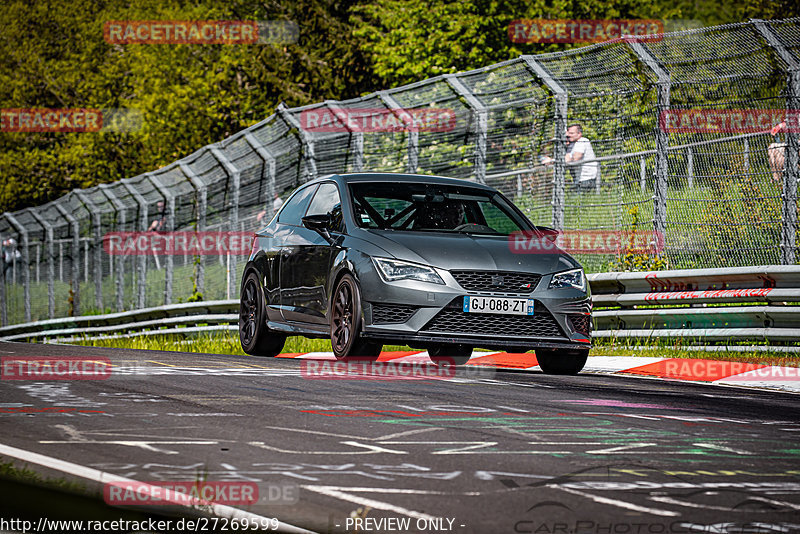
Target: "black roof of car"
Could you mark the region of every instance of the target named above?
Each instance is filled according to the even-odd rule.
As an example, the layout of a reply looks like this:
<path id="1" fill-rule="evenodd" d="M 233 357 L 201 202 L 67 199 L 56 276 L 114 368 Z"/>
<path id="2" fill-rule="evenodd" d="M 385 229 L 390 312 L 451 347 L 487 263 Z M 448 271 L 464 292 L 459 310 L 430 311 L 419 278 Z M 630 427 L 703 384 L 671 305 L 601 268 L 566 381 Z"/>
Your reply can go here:
<path id="1" fill-rule="evenodd" d="M 338 179 L 345 183 L 364 182 L 375 182 L 385 180 L 390 180 L 395 182 L 416 183 L 422 183 L 448 185 L 457 185 L 473 187 L 486 190 L 496 191 L 491 187 L 464 179 L 427 175 L 399 173 L 365 172 L 363 173 L 335 174 L 318 178 L 317 180 L 332 179 Z"/>

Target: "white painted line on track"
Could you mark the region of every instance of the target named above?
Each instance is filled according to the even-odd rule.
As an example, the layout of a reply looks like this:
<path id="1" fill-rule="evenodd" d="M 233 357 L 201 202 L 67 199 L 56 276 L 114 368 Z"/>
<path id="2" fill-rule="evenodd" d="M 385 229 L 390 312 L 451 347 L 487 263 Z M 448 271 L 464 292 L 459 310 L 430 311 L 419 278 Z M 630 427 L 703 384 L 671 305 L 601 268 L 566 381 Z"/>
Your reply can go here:
<path id="1" fill-rule="evenodd" d="M 395 505 L 351 494 L 342 490 L 354 491 L 350 488 L 343 488 L 328 486 L 311 486 L 303 485 L 302 488 L 333 498 L 350 502 L 363 506 L 367 506 L 374 509 L 382 510 L 404 515 L 417 519 L 434 520 L 439 518 L 424 513 L 411 510 Z"/>
<path id="2" fill-rule="evenodd" d="M 121 483 L 134 483 L 139 487 L 148 487 L 148 491 L 154 494 L 158 492 L 158 488 L 145 483 L 66 461 L 2 444 L 0 444 L 0 455 L 7 456 L 93 481 L 103 484 L 116 482 Z M 251 522 L 255 521 L 259 524 L 265 520 L 269 522 L 270 518 L 225 505 L 213 503 L 208 507 L 215 516 Z M 280 521 L 278 527 L 275 531 L 291 534 L 317 534 L 311 531 Z"/>
<path id="3" fill-rule="evenodd" d="M 633 511 L 647 513 L 660 516 L 672 517 L 679 516 L 679 513 L 671 511 L 645 507 L 614 499 L 598 496 L 572 489 L 555 485 L 550 486 L 572 494 L 582 496 L 600 504 L 605 504 Z"/>

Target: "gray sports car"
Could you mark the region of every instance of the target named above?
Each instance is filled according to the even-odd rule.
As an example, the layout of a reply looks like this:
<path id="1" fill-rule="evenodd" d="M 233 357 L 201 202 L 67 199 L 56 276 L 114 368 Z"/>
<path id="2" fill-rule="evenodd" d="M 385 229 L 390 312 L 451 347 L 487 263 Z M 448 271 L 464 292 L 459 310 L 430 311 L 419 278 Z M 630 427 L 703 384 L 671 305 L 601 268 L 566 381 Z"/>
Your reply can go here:
<path id="1" fill-rule="evenodd" d="M 288 335 L 331 339 L 335 357 L 377 358 L 384 344 L 399 344 L 427 350 L 433 362 L 464 364 L 476 347 L 525 353 L 533 348 L 544 373 L 573 374 L 583 369 L 591 343 L 591 304 L 587 280 L 579 262 L 554 246 L 541 253 L 517 253 L 508 237 L 515 233 L 547 237 L 553 230 L 533 225 L 510 201 L 493 188 L 458 179 L 417 175 L 365 173 L 322 177 L 298 187 L 267 226 L 257 232 L 253 250 L 243 274 L 239 326 L 241 346 L 249 354 L 271 356 L 279 354 Z"/>

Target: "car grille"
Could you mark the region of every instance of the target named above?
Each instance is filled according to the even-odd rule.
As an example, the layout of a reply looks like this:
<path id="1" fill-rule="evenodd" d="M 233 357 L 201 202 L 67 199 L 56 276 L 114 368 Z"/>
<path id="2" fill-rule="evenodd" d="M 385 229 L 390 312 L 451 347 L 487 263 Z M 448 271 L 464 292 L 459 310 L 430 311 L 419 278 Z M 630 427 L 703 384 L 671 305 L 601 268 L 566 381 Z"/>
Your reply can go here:
<path id="1" fill-rule="evenodd" d="M 418 308 L 412 306 L 389 304 L 373 304 L 372 309 L 372 318 L 373 324 L 381 324 L 404 323 L 416 312 Z"/>
<path id="2" fill-rule="evenodd" d="M 565 337 L 550 311 L 536 302 L 535 315 L 531 316 L 466 313 L 460 309 L 452 307 L 448 307 L 439 312 L 422 330 L 433 333 L 464 334 L 482 335 L 495 337 L 518 336 L 533 338 L 542 337 Z"/>
<path id="3" fill-rule="evenodd" d="M 539 274 L 522 273 L 510 271 L 480 271 L 454 270 L 450 272 L 460 286 L 469 291 L 479 291 L 508 293 L 527 294 L 534 290 L 541 278 Z"/>
<path id="4" fill-rule="evenodd" d="M 577 332 L 588 335 L 591 330 L 591 316 L 583 314 L 569 314 L 568 316 L 569 320 L 572 325 L 573 329 Z"/>

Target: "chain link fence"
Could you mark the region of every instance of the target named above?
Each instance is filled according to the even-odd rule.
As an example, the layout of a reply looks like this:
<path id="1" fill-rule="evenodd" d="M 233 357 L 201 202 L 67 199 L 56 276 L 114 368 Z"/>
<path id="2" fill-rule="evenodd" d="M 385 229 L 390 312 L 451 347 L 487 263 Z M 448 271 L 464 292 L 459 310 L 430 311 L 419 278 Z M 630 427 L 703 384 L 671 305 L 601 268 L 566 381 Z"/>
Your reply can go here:
<path id="1" fill-rule="evenodd" d="M 473 71 L 440 77 L 346 101 L 329 101 L 291 110 L 282 105 L 268 119 L 155 172 L 69 194 L 46 205 L 0 215 L 0 235 L 4 243 L 0 291 L 0 314 L 3 325 L 47 318 L 127 310 L 198 299 L 237 298 L 244 256 L 109 255 L 103 249 L 103 236 L 110 232 L 185 231 L 254 231 L 272 216 L 276 196 L 283 197 L 302 182 L 330 173 L 385 171 L 444 175 L 486 183 L 508 194 L 535 223 L 563 230 L 655 230 L 666 236 L 662 257 L 671 269 L 797 263 L 798 128 L 788 128 L 775 143 L 768 124 L 755 128 L 696 128 L 672 130 L 664 124 L 664 113 L 715 112 L 722 110 L 800 110 L 800 19 L 759 21 L 672 33 L 654 38 L 623 39 L 562 52 L 523 57 Z M 594 149 L 595 159 L 568 164 L 565 129 L 578 123 Z M 428 109 L 446 110 L 452 120 L 447 128 L 428 128 L 415 122 Z M 590 273 L 608 270 L 617 258 L 609 255 L 578 256 Z M 356 115 L 362 122 L 343 119 L 326 131 L 309 127 L 309 117 L 337 116 Z M 389 130 L 362 127 L 370 116 L 395 119 L 402 127 Z M 584 166 L 597 166 L 590 184 L 579 183 Z"/>

